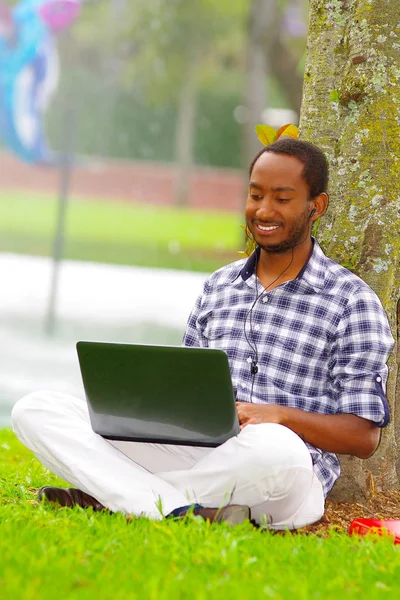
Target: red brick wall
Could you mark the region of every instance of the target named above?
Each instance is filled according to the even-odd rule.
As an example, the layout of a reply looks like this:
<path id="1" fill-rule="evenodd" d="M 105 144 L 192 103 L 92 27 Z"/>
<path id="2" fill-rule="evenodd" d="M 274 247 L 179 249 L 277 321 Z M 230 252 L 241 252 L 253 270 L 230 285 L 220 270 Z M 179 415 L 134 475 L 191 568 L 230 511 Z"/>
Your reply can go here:
<path id="1" fill-rule="evenodd" d="M 176 173 L 174 166 L 162 163 L 126 162 L 107 161 L 102 159 L 89 158 L 85 165 L 83 159 L 79 159 L 81 164 L 73 168 L 71 180 L 71 194 L 102 199 L 114 199 L 129 202 L 145 202 L 155 204 L 173 204 Z M 245 198 L 245 180 L 241 172 L 228 169 L 196 168 L 192 170 L 188 206 L 199 208 L 242 212 Z M 0 154 L 0 189 L 10 189 L 37 192 L 52 192 L 57 193 L 60 180 L 60 172 L 58 168 L 41 166 L 30 166 L 7 154 Z"/>

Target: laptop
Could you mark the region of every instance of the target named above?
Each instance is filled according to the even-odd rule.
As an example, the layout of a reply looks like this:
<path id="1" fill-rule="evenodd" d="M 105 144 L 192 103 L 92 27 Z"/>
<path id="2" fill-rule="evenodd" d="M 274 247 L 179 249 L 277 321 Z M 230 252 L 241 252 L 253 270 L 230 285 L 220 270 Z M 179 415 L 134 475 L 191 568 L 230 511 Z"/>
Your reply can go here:
<path id="1" fill-rule="evenodd" d="M 227 355 L 224 351 L 217 349 L 79 341 L 76 346 L 93 431 L 108 439 L 118 440 L 216 447 L 240 432 Z"/>

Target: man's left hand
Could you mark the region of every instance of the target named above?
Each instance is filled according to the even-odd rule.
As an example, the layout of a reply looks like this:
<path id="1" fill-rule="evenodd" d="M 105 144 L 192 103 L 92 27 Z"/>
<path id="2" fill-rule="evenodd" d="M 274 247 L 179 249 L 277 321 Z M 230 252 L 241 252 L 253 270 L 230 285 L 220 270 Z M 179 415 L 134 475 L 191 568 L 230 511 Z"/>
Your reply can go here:
<path id="1" fill-rule="evenodd" d="M 273 404 L 255 404 L 243 402 L 236 402 L 236 407 L 241 429 L 250 424 L 274 423 L 286 426 L 297 434 L 304 441 L 324 451 L 343 454 L 348 454 L 362 458 L 368 458 L 375 450 L 380 440 L 380 428 L 370 421 L 356 415 L 347 413 L 331 414 L 324 414 L 307 412 L 300 409 Z"/>
<path id="2" fill-rule="evenodd" d="M 241 430 L 248 424 L 273 423 L 281 424 L 282 414 L 281 406 L 273 404 L 267 404 L 261 405 L 244 402 L 236 402 L 236 406 Z"/>

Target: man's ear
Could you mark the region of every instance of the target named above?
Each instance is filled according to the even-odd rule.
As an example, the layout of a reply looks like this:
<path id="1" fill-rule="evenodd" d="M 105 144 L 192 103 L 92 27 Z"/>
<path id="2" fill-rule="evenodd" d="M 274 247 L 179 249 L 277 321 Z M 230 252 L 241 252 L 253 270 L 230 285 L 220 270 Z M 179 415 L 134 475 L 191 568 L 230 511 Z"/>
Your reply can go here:
<path id="1" fill-rule="evenodd" d="M 314 198 L 313 199 L 314 206 L 315 210 L 312 215 L 311 220 L 315 221 L 322 216 L 323 216 L 327 209 L 329 201 L 329 198 L 327 193 L 324 192 Z"/>

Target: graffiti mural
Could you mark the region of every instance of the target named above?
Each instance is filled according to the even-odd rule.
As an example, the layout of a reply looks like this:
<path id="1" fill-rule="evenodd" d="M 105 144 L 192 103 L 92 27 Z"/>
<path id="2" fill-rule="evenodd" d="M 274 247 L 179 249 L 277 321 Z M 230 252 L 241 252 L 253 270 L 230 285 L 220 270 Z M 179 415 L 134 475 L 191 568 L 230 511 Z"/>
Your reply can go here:
<path id="1" fill-rule="evenodd" d="M 48 145 L 44 130 L 44 116 L 57 87 L 60 69 L 55 36 L 72 25 L 79 15 L 81 4 L 80 0 L 21 0 L 12 9 L 0 4 L 0 142 L 25 162 L 52 164 L 55 160 L 54 155 Z"/>

